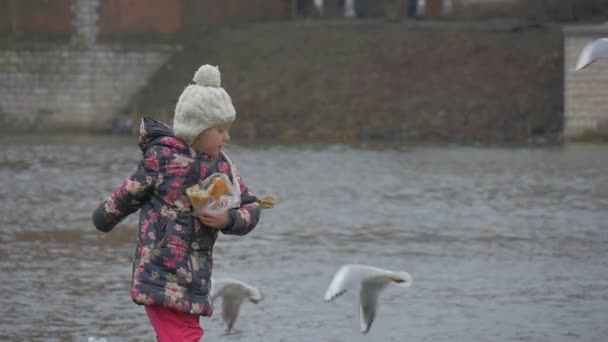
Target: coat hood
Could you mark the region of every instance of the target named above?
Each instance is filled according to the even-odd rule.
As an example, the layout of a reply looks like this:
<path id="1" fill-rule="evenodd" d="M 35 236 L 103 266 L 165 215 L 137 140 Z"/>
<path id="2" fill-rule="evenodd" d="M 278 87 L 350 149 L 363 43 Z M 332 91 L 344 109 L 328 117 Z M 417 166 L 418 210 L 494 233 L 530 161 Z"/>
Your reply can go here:
<path id="1" fill-rule="evenodd" d="M 147 117 L 144 117 L 140 125 L 138 145 L 144 154 L 149 147 L 156 145 L 160 145 L 185 152 L 190 150 L 189 145 L 185 143 L 182 139 L 176 137 L 170 127 L 163 123 Z"/>

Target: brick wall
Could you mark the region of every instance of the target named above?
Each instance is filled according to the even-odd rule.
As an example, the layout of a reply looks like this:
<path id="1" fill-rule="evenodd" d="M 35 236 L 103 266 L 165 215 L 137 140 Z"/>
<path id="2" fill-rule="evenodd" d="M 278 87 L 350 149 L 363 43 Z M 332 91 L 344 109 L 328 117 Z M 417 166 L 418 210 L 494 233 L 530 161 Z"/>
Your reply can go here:
<path id="1" fill-rule="evenodd" d="M 20 33 L 35 32 L 58 33 L 72 33 L 74 29 L 71 23 L 72 12 L 71 10 L 72 0 L 54 0 L 50 1 L 32 0 L 0 0 L 0 33 Z"/>
<path id="2" fill-rule="evenodd" d="M 608 125 L 608 59 L 601 59 L 584 69 L 575 72 L 574 69 L 580 52 L 586 44 L 600 37 L 608 37 L 608 24 L 594 26 L 571 26 L 564 29 L 565 42 L 564 47 L 564 110 L 565 119 L 564 136 L 569 137 L 575 137 L 587 130 L 597 129 L 599 125 Z"/>
<path id="3" fill-rule="evenodd" d="M 183 22 L 183 9 L 184 1 L 180 0 L 166 1 L 168 0 L 100 0 L 99 19 L 98 24 L 102 35 L 106 34 L 127 33 L 139 33 L 143 32 L 154 33 L 173 33 L 177 32 L 181 29 Z"/>
<path id="4" fill-rule="evenodd" d="M 88 0 L 97 4 L 99 30 L 102 35 L 109 35 L 137 33 L 175 33 L 187 27 L 268 20 L 285 20 L 291 18 L 291 0 L 166 0 Z M 74 9 L 81 0 L 0 0 L 0 33 L 20 33 L 25 32 L 50 33 L 74 33 L 73 21 Z"/>
<path id="5" fill-rule="evenodd" d="M 605 21 L 608 14 L 608 1 L 602 0 L 453 0 L 454 10 L 453 17 L 462 19 L 512 18 L 543 22 L 546 21 Z"/>
<path id="6" fill-rule="evenodd" d="M 209 0 L 205 1 L 193 0 L 184 0 L 184 25 L 188 27 L 198 27 L 208 25 L 263 21 L 289 19 L 291 15 L 291 1 L 287 0 Z"/>

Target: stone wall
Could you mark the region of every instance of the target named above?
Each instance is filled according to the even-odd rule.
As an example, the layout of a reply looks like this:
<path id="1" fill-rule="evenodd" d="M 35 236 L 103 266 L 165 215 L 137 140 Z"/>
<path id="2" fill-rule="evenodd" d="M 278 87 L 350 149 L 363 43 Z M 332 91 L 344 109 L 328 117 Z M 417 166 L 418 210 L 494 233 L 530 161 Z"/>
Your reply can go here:
<path id="1" fill-rule="evenodd" d="M 100 29 L 97 27 L 99 0 L 79 0 L 72 3 L 73 18 L 71 24 L 76 30 L 69 44 L 47 44 L 41 43 L 10 45 L 0 49 L 0 122 L 2 126 L 0 130 L 14 132 L 93 131 L 103 131 L 112 129 L 134 95 L 146 84 L 150 78 L 170 57 L 174 48 L 167 46 L 149 46 L 127 47 L 118 45 L 98 44 L 96 39 Z"/>
<path id="2" fill-rule="evenodd" d="M 85 48 L 71 45 L 62 47 L 37 44 L 15 49 L 0 49 L 0 119 L 3 131 L 25 132 L 46 131 L 74 131 L 107 130 L 111 128 L 118 115 L 128 104 L 132 96 L 139 91 L 162 64 L 170 57 L 171 48 L 159 46 L 130 50 L 115 46 L 97 46 Z"/>
<path id="3" fill-rule="evenodd" d="M 576 137 L 587 131 L 596 129 L 603 125 L 608 125 L 608 59 L 600 59 L 584 69 L 574 72 L 578 56 L 585 45 L 595 39 L 608 36 L 608 24 L 589 26 L 571 26 L 564 29 L 565 40 L 564 49 L 564 115 L 565 119 L 564 136 L 570 138 Z"/>

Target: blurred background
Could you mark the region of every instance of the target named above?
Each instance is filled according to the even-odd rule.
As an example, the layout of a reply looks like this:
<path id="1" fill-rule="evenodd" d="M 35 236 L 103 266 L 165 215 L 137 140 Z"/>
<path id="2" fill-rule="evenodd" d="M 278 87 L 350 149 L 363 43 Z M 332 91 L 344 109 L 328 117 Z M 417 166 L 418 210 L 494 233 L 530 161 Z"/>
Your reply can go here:
<path id="1" fill-rule="evenodd" d="M 259 194 L 278 194 L 279 206 L 264 212 L 258 228 L 246 237 L 221 236 L 216 245 L 214 274 L 218 277 L 231 276 L 258 286 L 267 297 L 258 305 L 244 305 L 235 335 L 225 336 L 218 315 L 201 320 L 209 340 L 254 341 L 605 341 L 608 337 L 608 173 L 608 58 L 574 73 L 578 52 L 591 40 L 608 36 L 608 0 L 0 0 L 0 294 L 0 341 L 152 341 L 155 336 L 142 308 L 132 303 L 128 293 L 138 215 L 134 214 L 107 235 L 96 231 L 89 217 L 98 204 L 117 187 L 141 158 L 136 135 L 141 117 L 148 116 L 171 124 L 176 99 L 201 64 L 219 65 L 223 84 L 238 111 L 229 151 L 249 187 Z M 414 285 L 405 291 L 390 287 L 381 297 L 378 315 L 368 336 L 359 334 L 356 292 L 327 305 L 321 298 L 335 270 L 343 263 L 364 263 L 412 273 Z"/>
<path id="2" fill-rule="evenodd" d="M 374 140 L 519 142 L 536 141 L 560 141 L 563 135 L 578 136 L 589 128 L 605 131 L 600 89 L 606 86 L 605 78 L 589 77 L 597 72 L 571 73 L 577 54 L 587 41 L 606 34 L 607 2 L 595 0 L 431 0 L 325 1 L 319 0 L 193 1 L 187 0 L 149 1 L 1 0 L 0 5 L 0 32 L 3 46 L 0 57 L 0 115 L 3 132 L 32 133 L 127 133 L 137 131 L 141 116 L 149 116 L 171 122 L 175 102 L 199 65 L 218 64 L 223 72 L 223 85 L 234 100 L 240 118 L 233 127 L 233 136 L 243 139 L 315 139 L 345 141 Z"/>

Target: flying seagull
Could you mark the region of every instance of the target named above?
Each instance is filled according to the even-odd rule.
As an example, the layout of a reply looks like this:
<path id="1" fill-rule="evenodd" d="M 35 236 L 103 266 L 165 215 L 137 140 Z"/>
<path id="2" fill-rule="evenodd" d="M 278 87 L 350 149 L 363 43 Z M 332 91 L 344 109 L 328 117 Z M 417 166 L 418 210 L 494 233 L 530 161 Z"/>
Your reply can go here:
<path id="1" fill-rule="evenodd" d="M 240 306 L 246 299 L 256 304 L 263 299 L 263 295 L 257 288 L 238 280 L 230 279 L 223 279 L 221 280 L 212 280 L 212 286 L 210 298 L 213 301 L 219 297 L 222 297 L 222 317 L 225 327 L 225 333 L 227 334 L 231 333 L 239 313 Z"/>
<path id="2" fill-rule="evenodd" d="M 576 67 L 576 71 L 581 70 L 601 57 L 608 56 L 608 38 L 599 38 L 585 45 L 585 46 L 579 54 Z"/>
<path id="3" fill-rule="evenodd" d="M 354 287 L 360 287 L 359 300 L 360 313 L 359 313 L 361 330 L 363 334 L 367 334 L 374 320 L 376 314 L 378 297 L 379 293 L 390 283 L 395 283 L 402 287 L 409 287 L 413 280 L 407 272 L 395 272 L 388 270 L 366 265 L 348 264 L 342 266 L 335 274 L 330 284 L 325 293 L 324 300 L 327 302 L 331 301 L 344 293 Z"/>

